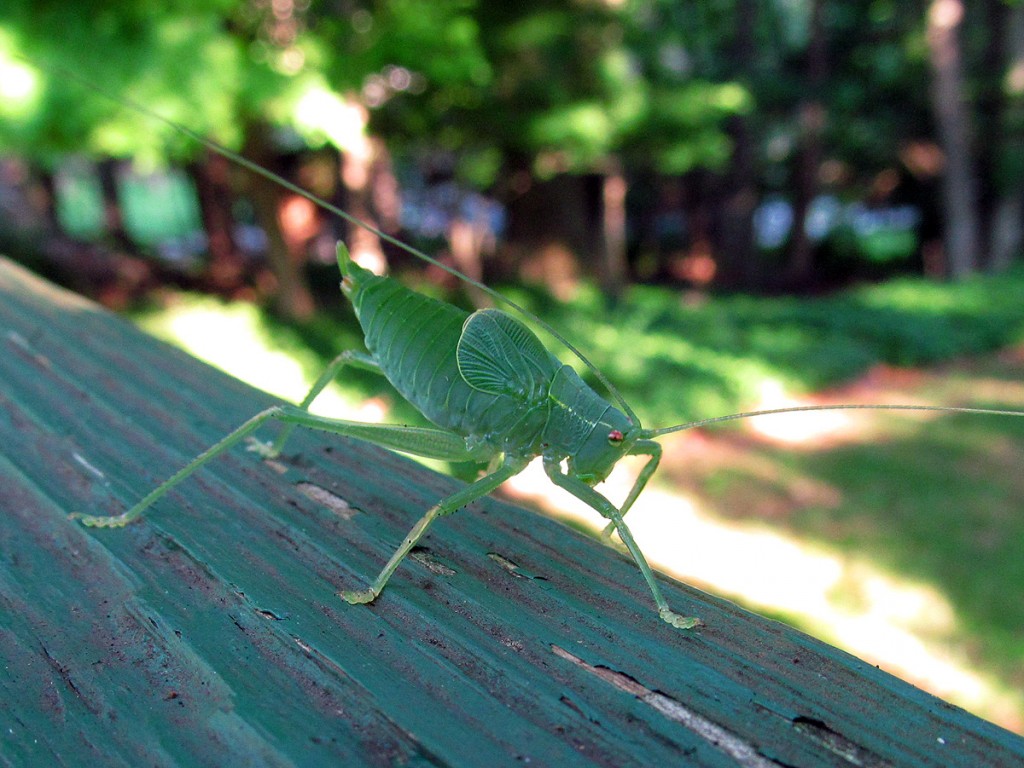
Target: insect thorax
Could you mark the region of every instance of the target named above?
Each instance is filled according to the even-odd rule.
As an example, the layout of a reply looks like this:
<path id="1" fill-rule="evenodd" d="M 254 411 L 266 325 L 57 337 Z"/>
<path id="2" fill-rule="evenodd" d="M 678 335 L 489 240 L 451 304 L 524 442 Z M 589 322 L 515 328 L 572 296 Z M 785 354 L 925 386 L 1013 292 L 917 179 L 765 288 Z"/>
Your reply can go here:
<path id="1" fill-rule="evenodd" d="M 581 475 L 591 475 L 602 480 L 630 446 L 630 441 L 621 438 L 636 431 L 634 426 L 622 412 L 610 404 L 590 387 L 568 366 L 563 366 L 555 376 L 550 389 L 550 411 L 544 437 L 548 453 L 558 458 L 570 457 L 574 472 Z M 614 433 L 619 439 L 609 439 Z"/>

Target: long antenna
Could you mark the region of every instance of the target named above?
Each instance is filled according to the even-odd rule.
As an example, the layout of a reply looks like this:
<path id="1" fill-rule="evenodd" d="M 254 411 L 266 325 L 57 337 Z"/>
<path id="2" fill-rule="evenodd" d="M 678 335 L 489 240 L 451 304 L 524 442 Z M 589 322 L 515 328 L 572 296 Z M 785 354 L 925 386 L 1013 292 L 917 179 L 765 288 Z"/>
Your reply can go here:
<path id="1" fill-rule="evenodd" d="M 75 72 L 56 65 L 42 64 L 16 52 L 13 57 L 55 75 L 67 78 L 121 106 L 126 106 L 183 134 L 218 154 L 304 198 L 325 210 L 426 262 L 443 270 L 513 309 L 545 330 L 560 342 L 590 370 L 617 402 L 632 424 L 639 426 L 639 419 L 615 386 L 579 349 L 549 324 L 516 302 L 504 296 L 496 290 L 439 261 L 418 249 L 381 230 L 224 146 L 128 97 L 107 90 Z"/>
<path id="2" fill-rule="evenodd" d="M 814 411 L 855 410 L 887 410 L 951 412 L 994 415 L 1024 416 L 1024 411 L 948 406 L 865 404 L 839 404 L 837 405 L 822 405 L 796 406 L 747 412 L 709 418 L 664 428 L 648 430 L 643 430 L 642 437 L 651 438 L 721 422 L 736 420 L 759 416 L 778 414 Z"/>

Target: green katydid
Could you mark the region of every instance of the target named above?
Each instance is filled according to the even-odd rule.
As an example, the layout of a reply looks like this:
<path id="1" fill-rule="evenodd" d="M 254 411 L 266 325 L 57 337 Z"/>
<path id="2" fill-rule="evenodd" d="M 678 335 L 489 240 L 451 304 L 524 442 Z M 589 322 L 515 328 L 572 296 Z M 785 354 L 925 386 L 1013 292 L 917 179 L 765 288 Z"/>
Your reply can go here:
<path id="1" fill-rule="evenodd" d="M 461 274 L 187 128 L 123 98 L 103 94 L 175 128 L 226 157 L 479 288 L 543 326 L 590 368 L 608 391 L 615 404 L 602 397 L 542 345 L 526 325 L 500 309 L 486 309 L 469 314 L 449 304 L 413 292 L 391 278 L 377 276 L 351 261 L 343 244 L 337 247 L 343 287 L 363 328 L 368 354 L 344 351 L 328 367 L 299 406 L 279 405 L 261 412 L 201 454 L 120 516 L 71 515 L 91 527 L 120 527 L 138 518 L 149 506 L 207 462 L 247 438 L 268 421 L 282 422 L 283 428 L 273 445 L 255 444 L 266 457 L 278 456 L 292 428 L 301 426 L 358 438 L 398 451 L 442 460 L 490 462 L 487 473 L 431 507 L 412 529 L 368 589 L 345 591 L 341 596 L 351 604 L 372 602 L 381 592 L 392 575 L 436 519 L 491 493 L 539 455 L 549 479 L 596 510 L 608 521 L 606 535 L 617 532 L 650 588 L 660 617 L 677 628 L 692 628 L 701 622 L 670 610 L 652 571 L 623 519 L 658 467 L 662 450 L 655 437 L 700 426 L 758 415 L 801 411 L 851 409 L 928 410 L 1023 416 L 1023 411 L 911 405 L 860 405 L 802 406 L 733 414 L 657 429 L 646 429 L 613 385 L 566 338 L 492 289 Z M 427 428 L 362 423 L 316 416 L 307 411 L 313 400 L 347 365 L 382 373 L 435 427 Z M 624 501 L 617 507 L 595 488 L 625 456 L 648 457 Z"/>

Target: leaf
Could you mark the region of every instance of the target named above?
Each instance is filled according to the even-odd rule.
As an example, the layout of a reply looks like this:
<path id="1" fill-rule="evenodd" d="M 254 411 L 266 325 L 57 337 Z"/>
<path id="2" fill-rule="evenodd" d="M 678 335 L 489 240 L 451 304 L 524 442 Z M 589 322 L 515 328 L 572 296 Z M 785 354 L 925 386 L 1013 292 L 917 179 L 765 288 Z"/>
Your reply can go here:
<path id="1" fill-rule="evenodd" d="M 457 361 L 462 378 L 472 387 L 484 392 L 532 399 L 545 392 L 559 363 L 546 349 L 537 337 L 523 324 L 500 310 L 484 309 L 473 313 L 464 323 L 457 349 Z"/>

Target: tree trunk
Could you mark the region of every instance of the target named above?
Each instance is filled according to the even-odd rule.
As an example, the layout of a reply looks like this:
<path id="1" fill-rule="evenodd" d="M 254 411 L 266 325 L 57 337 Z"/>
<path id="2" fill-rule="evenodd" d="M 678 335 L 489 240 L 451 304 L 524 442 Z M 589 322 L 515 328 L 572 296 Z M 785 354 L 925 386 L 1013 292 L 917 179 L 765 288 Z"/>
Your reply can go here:
<path id="1" fill-rule="evenodd" d="M 626 253 L 626 210 L 625 201 L 628 186 L 620 164 L 614 160 L 601 181 L 601 232 L 599 270 L 599 279 L 604 295 L 614 302 L 621 298 L 628 276 L 628 269 Z"/>
<path id="2" fill-rule="evenodd" d="M 800 134 L 800 144 L 796 159 L 794 208 L 792 226 L 788 248 L 787 282 L 794 287 L 806 286 L 811 279 L 813 268 L 813 247 L 805 226 L 807 215 L 818 188 L 818 173 L 822 158 L 822 136 L 826 119 L 826 111 L 820 97 L 825 84 L 827 65 L 827 52 L 823 18 L 824 0 L 814 0 L 812 5 L 807 58 L 807 96 L 798 107 L 798 122 Z"/>
<path id="3" fill-rule="evenodd" d="M 757 205 L 757 186 L 754 142 L 749 120 L 744 115 L 734 115 L 726 124 L 726 131 L 733 143 L 733 152 L 729 170 L 724 179 L 719 209 L 720 225 L 717 229 L 716 258 L 719 264 L 718 280 L 727 285 L 749 288 L 760 278 L 754 240 L 753 215 Z M 733 42 L 731 57 L 737 77 L 749 76 L 754 62 L 757 7 L 755 0 L 740 0 L 737 6 L 736 23 L 736 35 Z"/>
<path id="4" fill-rule="evenodd" d="M 978 188 L 979 242 L 982 249 L 987 250 L 986 256 L 990 256 L 993 242 L 996 212 L 998 208 L 1001 188 L 1000 160 L 1004 152 L 1003 139 L 1003 115 L 1005 103 L 1001 73 L 1005 72 L 1008 13 L 1008 7 L 1003 0 L 984 0 L 981 8 L 983 27 L 986 39 L 978 71 L 984 73 L 976 85 L 976 109 L 973 116 L 977 139 L 975 148 L 976 160 L 976 178 L 984 181 Z"/>
<path id="5" fill-rule="evenodd" d="M 455 267 L 464 276 L 479 283 L 483 283 L 483 260 L 482 256 L 486 233 L 482 232 L 479 223 L 456 214 L 451 217 L 446 233 L 446 237 L 450 254 Z M 487 294 L 472 284 L 463 283 L 459 286 L 470 296 L 475 306 L 480 307 L 492 306 L 493 302 Z"/>
<path id="6" fill-rule="evenodd" d="M 990 161 L 992 185 L 996 191 L 995 200 L 989 213 L 988 252 L 986 267 L 989 272 L 997 273 L 1006 270 L 1020 251 L 1024 226 L 1024 184 L 1018 171 L 1024 157 L 1024 80 L 1016 71 L 1016 64 L 1024 59 L 1024 6 L 1018 4 L 1008 8 L 999 0 L 989 0 L 989 5 L 999 6 L 992 11 L 1002 21 L 996 26 L 989 26 L 993 31 L 993 47 L 997 47 L 1001 59 L 992 72 L 1007 72 L 1006 76 L 998 79 L 998 154 Z M 1000 173 L 999 168 L 1012 170 Z M 997 46 L 995 37 L 1002 41 Z M 1004 81 L 1009 87 L 1003 88 Z"/>
<path id="7" fill-rule="evenodd" d="M 309 319 L 314 311 L 315 305 L 304 271 L 305 253 L 290 250 L 281 229 L 281 190 L 278 185 L 258 174 L 252 174 L 250 178 L 250 192 L 257 221 L 267 237 L 267 256 L 270 267 L 277 281 L 273 302 L 276 311 L 286 318 L 297 320 Z M 265 126 L 250 126 L 244 154 L 248 159 L 264 167 L 274 169 L 275 161 Z"/>
<path id="8" fill-rule="evenodd" d="M 541 181 L 531 175 L 525 163 L 518 166 L 514 159 L 508 177 L 508 188 L 504 196 L 507 219 L 504 241 L 507 266 L 517 271 L 520 279 L 546 285 L 558 298 L 569 298 L 576 286 L 581 273 L 594 274 L 593 259 L 598 221 L 594 219 L 596 193 L 591 195 L 590 177 L 565 174 Z"/>
<path id="9" fill-rule="evenodd" d="M 449 220 L 446 234 L 450 253 L 457 269 L 468 277 L 480 283 L 485 282 L 484 256 L 495 254 L 497 241 L 493 218 L 494 211 L 492 202 L 476 192 L 458 190 L 447 213 Z M 494 301 L 486 292 L 470 284 L 461 285 L 475 305 L 480 308 L 493 306 Z"/>
<path id="10" fill-rule="evenodd" d="M 115 248 L 128 253 L 134 252 L 135 248 L 125 226 L 119 195 L 119 181 L 118 176 L 121 161 L 111 158 L 99 161 L 96 165 L 103 200 L 104 218 L 107 234 Z"/>
<path id="11" fill-rule="evenodd" d="M 50 233 L 56 233 L 61 231 L 56 204 L 57 197 L 56 180 L 53 170 L 36 167 L 30 176 L 26 173 L 29 180 L 24 184 L 26 193 L 33 188 L 31 179 L 35 179 L 37 186 L 34 194 L 26 194 L 26 200 L 31 206 L 35 214 L 34 218 L 38 217 L 44 231 Z"/>
<path id="12" fill-rule="evenodd" d="M 189 171 L 196 188 L 209 254 L 209 262 L 207 266 L 207 278 L 213 290 L 229 294 L 241 287 L 243 276 L 243 261 L 234 239 L 234 220 L 232 209 L 234 195 L 230 182 L 231 165 L 227 159 L 211 151 L 206 151 L 203 161 L 189 165 Z"/>
<path id="13" fill-rule="evenodd" d="M 1022 242 L 1022 226 L 1024 226 L 1024 198 L 1020 187 L 1003 191 L 992 214 L 992 222 L 990 226 L 990 241 L 987 271 L 991 273 L 999 273 L 1007 270 L 1020 251 Z"/>
<path id="14" fill-rule="evenodd" d="M 945 260 L 949 278 L 960 279 L 975 272 L 980 262 L 980 232 L 976 181 L 971 168 L 971 132 L 970 117 L 964 86 L 963 64 L 958 33 L 964 16 L 963 0 L 932 0 L 927 13 L 927 38 L 932 69 L 931 95 L 939 142 L 945 154 L 943 181 L 944 235 Z"/>

